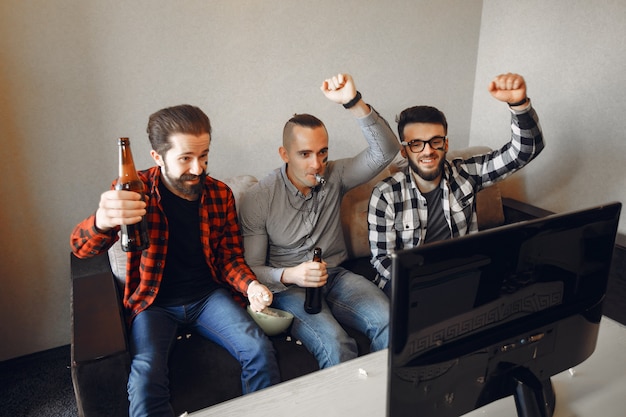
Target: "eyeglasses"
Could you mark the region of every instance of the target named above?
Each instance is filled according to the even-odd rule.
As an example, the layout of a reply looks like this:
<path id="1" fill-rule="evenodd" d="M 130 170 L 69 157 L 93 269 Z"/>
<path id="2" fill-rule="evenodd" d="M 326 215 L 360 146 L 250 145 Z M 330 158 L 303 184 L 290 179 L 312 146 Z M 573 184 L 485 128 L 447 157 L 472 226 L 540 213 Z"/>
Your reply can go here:
<path id="1" fill-rule="evenodd" d="M 424 150 L 426 143 L 434 150 L 444 150 L 446 138 L 448 137 L 444 136 L 436 136 L 427 141 L 416 139 L 409 142 L 403 141 L 401 143 L 402 146 L 408 146 L 410 150 L 414 153 L 420 152 Z"/>

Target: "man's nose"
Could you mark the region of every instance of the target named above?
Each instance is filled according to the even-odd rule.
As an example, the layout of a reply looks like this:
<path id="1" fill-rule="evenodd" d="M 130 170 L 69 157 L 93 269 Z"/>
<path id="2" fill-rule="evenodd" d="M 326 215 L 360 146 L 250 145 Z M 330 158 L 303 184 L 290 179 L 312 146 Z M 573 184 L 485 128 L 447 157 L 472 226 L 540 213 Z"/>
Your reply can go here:
<path id="1" fill-rule="evenodd" d="M 198 175 L 202 174 L 205 170 L 206 168 L 206 164 L 202 161 L 198 160 L 195 160 L 192 164 L 190 171 L 193 175 Z"/>
<path id="2" fill-rule="evenodd" d="M 313 168 L 317 169 L 323 165 L 324 157 L 316 157 L 315 159 L 314 157 Z"/>

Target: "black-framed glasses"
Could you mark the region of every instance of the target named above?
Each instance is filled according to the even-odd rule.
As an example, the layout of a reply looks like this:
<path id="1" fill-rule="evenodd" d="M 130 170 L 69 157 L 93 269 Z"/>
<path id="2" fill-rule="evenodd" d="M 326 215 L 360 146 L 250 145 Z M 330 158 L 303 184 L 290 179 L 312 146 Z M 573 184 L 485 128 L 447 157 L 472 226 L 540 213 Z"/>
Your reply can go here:
<path id="1" fill-rule="evenodd" d="M 401 143 L 402 146 L 408 146 L 410 150 L 414 153 L 420 152 L 424 150 L 426 144 L 429 144 L 430 147 L 435 150 L 444 150 L 445 146 L 445 142 L 448 136 L 436 136 L 427 141 L 416 139 L 409 142 L 403 141 Z"/>

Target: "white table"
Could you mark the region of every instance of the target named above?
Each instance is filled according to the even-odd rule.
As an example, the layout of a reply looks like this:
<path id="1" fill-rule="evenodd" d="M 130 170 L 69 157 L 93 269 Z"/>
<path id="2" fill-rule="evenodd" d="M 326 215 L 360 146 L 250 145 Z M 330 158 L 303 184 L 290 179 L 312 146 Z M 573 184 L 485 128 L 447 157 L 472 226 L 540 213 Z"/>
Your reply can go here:
<path id="1" fill-rule="evenodd" d="M 226 416 L 280 417 L 306 417 L 310 416 L 333 417 L 384 417 L 386 413 L 387 350 L 364 356 L 337 366 L 310 374 L 261 391 L 231 400 L 190 414 L 195 417 Z M 570 371 L 566 371 L 552 378 L 556 396 L 556 406 L 554 417 L 626 417 L 626 327 L 604 316 L 601 323 L 596 351 L 587 360 Z M 513 397 L 507 397 L 464 415 L 468 417 L 513 417 L 517 415 Z"/>

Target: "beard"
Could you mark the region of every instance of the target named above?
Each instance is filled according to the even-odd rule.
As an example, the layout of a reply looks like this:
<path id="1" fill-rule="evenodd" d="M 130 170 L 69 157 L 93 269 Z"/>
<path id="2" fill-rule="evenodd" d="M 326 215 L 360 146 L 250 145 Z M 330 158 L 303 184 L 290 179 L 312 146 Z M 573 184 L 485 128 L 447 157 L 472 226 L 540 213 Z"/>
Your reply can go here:
<path id="1" fill-rule="evenodd" d="M 442 174 L 445 161 L 445 154 L 440 160 L 435 170 L 429 171 L 424 171 L 415 163 L 409 158 L 407 158 L 409 166 L 414 173 L 426 181 L 432 181 L 438 178 Z"/>
<path id="2" fill-rule="evenodd" d="M 194 198 L 198 196 L 201 192 L 203 184 L 206 178 L 206 172 L 204 172 L 199 175 L 188 174 L 184 174 L 177 178 L 171 177 L 165 165 L 164 175 L 166 180 L 169 185 L 184 196 Z M 186 181 L 194 180 L 199 179 L 198 183 L 194 184 L 187 184 Z"/>

